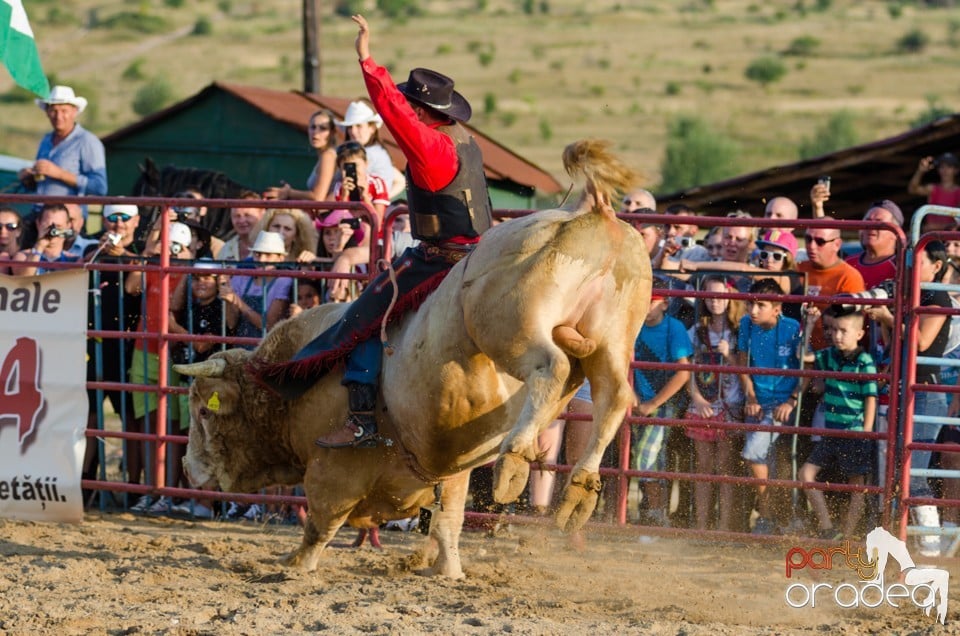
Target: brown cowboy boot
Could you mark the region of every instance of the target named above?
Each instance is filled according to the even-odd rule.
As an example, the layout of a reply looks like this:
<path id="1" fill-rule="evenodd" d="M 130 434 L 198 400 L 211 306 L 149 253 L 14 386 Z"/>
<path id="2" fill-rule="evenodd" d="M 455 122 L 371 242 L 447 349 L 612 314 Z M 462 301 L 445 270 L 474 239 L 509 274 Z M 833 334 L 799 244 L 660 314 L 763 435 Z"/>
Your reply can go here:
<path id="1" fill-rule="evenodd" d="M 376 402 L 377 387 L 373 385 L 352 382 L 347 384 L 349 407 L 350 411 L 343 427 L 316 440 L 316 445 L 326 448 L 365 447 L 375 447 L 377 443 L 377 426 L 374 413 Z"/>

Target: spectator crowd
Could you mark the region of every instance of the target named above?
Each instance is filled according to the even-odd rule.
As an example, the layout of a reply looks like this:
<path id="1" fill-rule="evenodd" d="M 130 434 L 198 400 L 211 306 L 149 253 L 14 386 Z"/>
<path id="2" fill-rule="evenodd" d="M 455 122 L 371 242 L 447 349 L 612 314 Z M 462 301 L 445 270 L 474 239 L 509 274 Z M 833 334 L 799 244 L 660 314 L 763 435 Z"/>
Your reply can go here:
<path id="1" fill-rule="evenodd" d="M 839 228 L 797 227 L 801 205 L 783 196 L 771 196 L 761 217 L 778 223 L 758 228 L 752 213 L 732 209 L 719 227 L 684 204 L 658 211 L 654 194 L 638 189 L 623 196 L 621 210 L 643 237 L 656 274 L 650 310 L 635 346 L 636 361 L 663 365 L 637 368 L 632 375 L 638 401 L 630 427 L 632 471 L 690 473 L 731 478 L 712 481 L 644 476 L 634 481 L 630 518 L 643 524 L 766 534 L 803 532 L 829 540 L 861 537 L 877 523 L 880 507 L 876 496 L 822 489 L 822 484 L 883 485 L 886 445 L 868 436 L 831 436 L 831 432 L 885 432 L 899 421 L 889 413 L 890 387 L 876 376 L 887 372 L 898 325 L 889 305 L 860 303 L 857 297 L 908 274 L 897 271 L 900 242 L 890 229 L 861 229 L 855 243 L 846 243 Z M 301 188 L 286 183 L 237 197 L 248 203 L 229 210 L 232 232 L 216 237 L 200 222 L 208 212 L 201 189 L 176 193 L 185 203 L 165 208 L 144 224 L 145 210 L 123 203 L 103 206 L 99 232 L 90 235 L 86 205 L 49 203 L 25 216 L 10 206 L 0 207 L 0 259 L 4 274 L 29 276 L 50 271 L 49 263 L 82 262 L 149 264 L 159 258 L 161 225 L 167 220 L 169 258 L 194 265 L 192 274 L 171 274 L 169 297 L 163 300 L 157 272 L 91 270 L 91 288 L 100 290 L 90 308 L 90 329 L 156 333 L 163 302 L 169 307 L 170 333 L 220 336 L 220 341 L 175 342 L 170 351 L 174 362 L 202 361 L 235 337 L 258 339 L 280 322 L 324 302 L 350 302 L 361 293 L 371 254 L 380 255 L 385 244 L 384 221 L 407 184 L 378 139 L 382 120 L 367 99 L 350 102 L 343 120 L 323 109 L 310 116 L 306 137 L 318 160 Z M 50 195 L 104 195 L 108 186 L 102 144 L 75 121 L 87 104 L 68 87 L 57 86 L 39 103 L 53 127 L 39 145 L 36 162 L 18 175 L 25 190 Z M 158 340 L 113 338 L 88 342 L 88 379 L 154 386 L 159 376 Z M 545 464 L 574 464 L 589 438 L 590 388 L 586 383 L 569 404 L 567 414 L 540 435 Z M 101 427 L 104 398 L 129 432 L 157 432 L 157 401 L 155 392 L 90 391 L 89 428 Z M 906 189 L 945 206 L 960 206 L 955 155 L 923 158 Z M 914 441 L 960 442 L 960 428 L 927 423 L 960 412 L 960 401 L 950 402 L 945 392 L 918 391 L 913 414 L 927 416 L 914 425 Z M 960 283 L 960 244 L 930 241 L 912 259 L 922 283 Z M 926 313 L 920 317 L 916 354 L 926 359 L 949 357 L 951 317 Z M 214 518 L 218 513 L 212 500 L 175 500 L 144 495 L 128 505 L 133 512 Z M 151 443 L 129 441 L 123 454 L 122 473 L 129 484 L 143 484 L 150 473 Z M 555 477 L 550 471 L 533 470 L 526 501 L 534 512 L 546 514 L 555 504 Z M 228 518 L 296 520 L 296 511 L 232 504 L 219 513 Z M 905 215 L 895 201 L 880 199 L 863 210 L 863 220 L 903 227 Z M 956 383 L 952 367 L 923 363 L 914 369 L 918 385 Z M 809 206 L 812 220 L 829 215 L 830 182 L 821 180 L 811 186 Z M 959 454 L 913 451 L 912 466 L 960 468 Z M 806 484 L 800 497 L 757 481 L 737 483 L 736 477 L 799 480 Z M 184 446 L 173 444 L 167 476 L 169 487 L 187 486 L 180 467 Z M 185 434 L 190 422 L 183 399 L 168 412 L 167 430 Z M 939 507 L 923 505 L 911 509 L 917 526 L 941 527 Z M 392 225 L 394 255 L 413 243 L 404 214 Z M 920 306 L 954 307 L 956 293 L 924 290 Z M 85 479 L 99 475 L 97 446 L 90 444 L 83 465 Z M 919 540 L 923 555 L 940 554 L 941 539 L 933 530 Z M 911 477 L 910 496 L 932 496 L 938 484 Z M 955 230 L 955 218 L 930 215 L 923 230 Z M 803 368 L 848 374 L 842 378 L 800 378 Z M 303 211 L 296 201 L 328 201 L 332 209 Z M 282 276 L 284 270 L 329 273 L 309 279 Z M 947 507 L 942 526 L 957 527 L 957 509 Z M 821 436 L 794 434 L 788 427 L 822 428 Z M 257 200 L 290 201 L 290 207 L 264 209 Z M 334 204 L 362 201 L 371 215 Z M 941 487 L 954 499 L 960 485 L 949 478 Z M 605 515 L 612 515 L 613 492 L 604 492 Z M 682 426 L 656 424 L 656 418 L 684 420 Z M 935 169 L 938 182 L 924 185 L 922 177 Z M 234 276 L 203 272 L 236 267 Z M 170 384 L 188 385 L 172 372 Z"/>

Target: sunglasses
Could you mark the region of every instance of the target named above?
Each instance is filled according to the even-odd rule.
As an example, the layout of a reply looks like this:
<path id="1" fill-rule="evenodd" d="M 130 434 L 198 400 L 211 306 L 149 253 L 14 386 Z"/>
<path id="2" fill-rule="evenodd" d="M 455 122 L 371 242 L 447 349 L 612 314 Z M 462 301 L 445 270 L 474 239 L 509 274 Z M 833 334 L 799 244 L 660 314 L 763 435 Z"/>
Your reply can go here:
<path id="1" fill-rule="evenodd" d="M 806 242 L 813 242 L 822 247 L 829 243 L 839 239 L 841 237 L 835 237 L 827 239 L 820 237 L 815 237 L 807 233 L 804 238 L 805 238 Z"/>
<path id="2" fill-rule="evenodd" d="M 106 216 L 105 218 L 108 222 L 113 223 L 117 223 L 121 221 L 128 222 L 132 217 L 132 215 L 124 213 L 114 213 Z"/>
<path id="3" fill-rule="evenodd" d="M 20 222 L 11 222 L 7 223 L 0 223 L 0 228 L 4 228 L 11 232 L 18 230 L 20 226 Z"/>
<path id="4" fill-rule="evenodd" d="M 653 209 L 648 207 L 640 207 L 631 211 L 632 213 L 649 214 L 654 214 L 657 212 Z M 625 207 L 629 207 L 635 205 L 641 205 L 643 201 L 636 200 L 624 199 L 621 204 Z"/>
<path id="5" fill-rule="evenodd" d="M 771 259 L 777 262 L 783 261 L 786 255 L 781 252 L 776 252 L 764 250 L 759 251 L 759 258 L 762 260 L 769 260 Z"/>

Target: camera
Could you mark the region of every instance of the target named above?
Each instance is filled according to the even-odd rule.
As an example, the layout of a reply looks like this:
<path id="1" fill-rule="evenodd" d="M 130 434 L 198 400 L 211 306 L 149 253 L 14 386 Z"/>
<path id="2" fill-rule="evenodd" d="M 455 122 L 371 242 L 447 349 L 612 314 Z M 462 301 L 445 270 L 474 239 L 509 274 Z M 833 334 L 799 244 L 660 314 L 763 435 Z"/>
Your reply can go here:
<path id="1" fill-rule="evenodd" d="M 106 233 L 106 243 L 112 246 L 116 246 L 120 244 L 123 238 L 123 235 L 118 233 Z"/>
<path id="2" fill-rule="evenodd" d="M 195 207 L 179 206 L 175 206 L 171 209 L 176 213 L 178 222 L 183 222 L 191 220 L 199 214 L 199 208 Z"/>
<path id="3" fill-rule="evenodd" d="M 858 299 L 885 300 L 895 297 L 896 293 L 895 286 L 895 282 L 893 279 L 884 281 L 875 287 L 859 292 L 848 294 L 851 301 Z M 836 305 L 847 311 L 860 311 L 872 305 L 860 305 L 853 302 L 846 302 Z"/>
<path id="4" fill-rule="evenodd" d="M 687 249 L 694 246 L 696 243 L 693 237 L 683 236 L 685 237 L 678 237 L 676 241 L 677 245 L 682 249 Z"/>
<path id="5" fill-rule="evenodd" d="M 352 230 L 358 230 L 360 227 L 360 219 L 354 218 L 350 218 L 348 219 L 343 219 L 340 224 L 349 226 Z"/>
<path id="6" fill-rule="evenodd" d="M 171 242 L 170 245 L 170 253 L 172 256 L 176 256 L 180 254 L 184 250 L 185 246 L 179 243 Z"/>
<path id="7" fill-rule="evenodd" d="M 71 238 L 76 234 L 72 228 L 67 228 L 61 229 L 51 225 L 46 234 L 45 238 L 54 238 L 61 237 L 66 240 Z"/>

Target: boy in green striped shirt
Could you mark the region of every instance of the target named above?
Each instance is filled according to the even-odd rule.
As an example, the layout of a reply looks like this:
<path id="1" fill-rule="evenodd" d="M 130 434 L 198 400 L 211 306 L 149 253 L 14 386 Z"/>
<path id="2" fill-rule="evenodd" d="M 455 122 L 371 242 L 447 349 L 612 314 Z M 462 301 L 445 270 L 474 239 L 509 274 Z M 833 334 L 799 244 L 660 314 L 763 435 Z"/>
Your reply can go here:
<path id="1" fill-rule="evenodd" d="M 848 305 L 833 305 L 824 312 L 824 324 L 831 323 L 831 336 L 832 346 L 806 355 L 805 362 L 813 362 L 816 370 L 857 374 L 877 374 L 873 358 L 858 345 L 864 334 L 864 317 L 859 307 Z M 872 431 L 877 407 L 878 386 L 875 380 L 825 378 L 816 382 L 823 382 L 823 403 L 825 427 L 829 429 L 852 431 Z M 828 468 L 846 475 L 848 484 L 864 485 L 866 476 L 873 470 L 873 440 L 862 439 L 823 437 L 816 445 L 799 472 L 799 480 L 813 483 L 822 468 Z M 863 512 L 865 497 L 862 492 L 853 492 L 842 525 L 842 533 L 833 527 L 823 491 L 810 489 L 805 491 L 808 499 L 818 518 L 820 538 L 836 540 L 852 536 Z M 811 306 L 808 310 L 808 324 L 816 323 L 817 310 Z"/>

